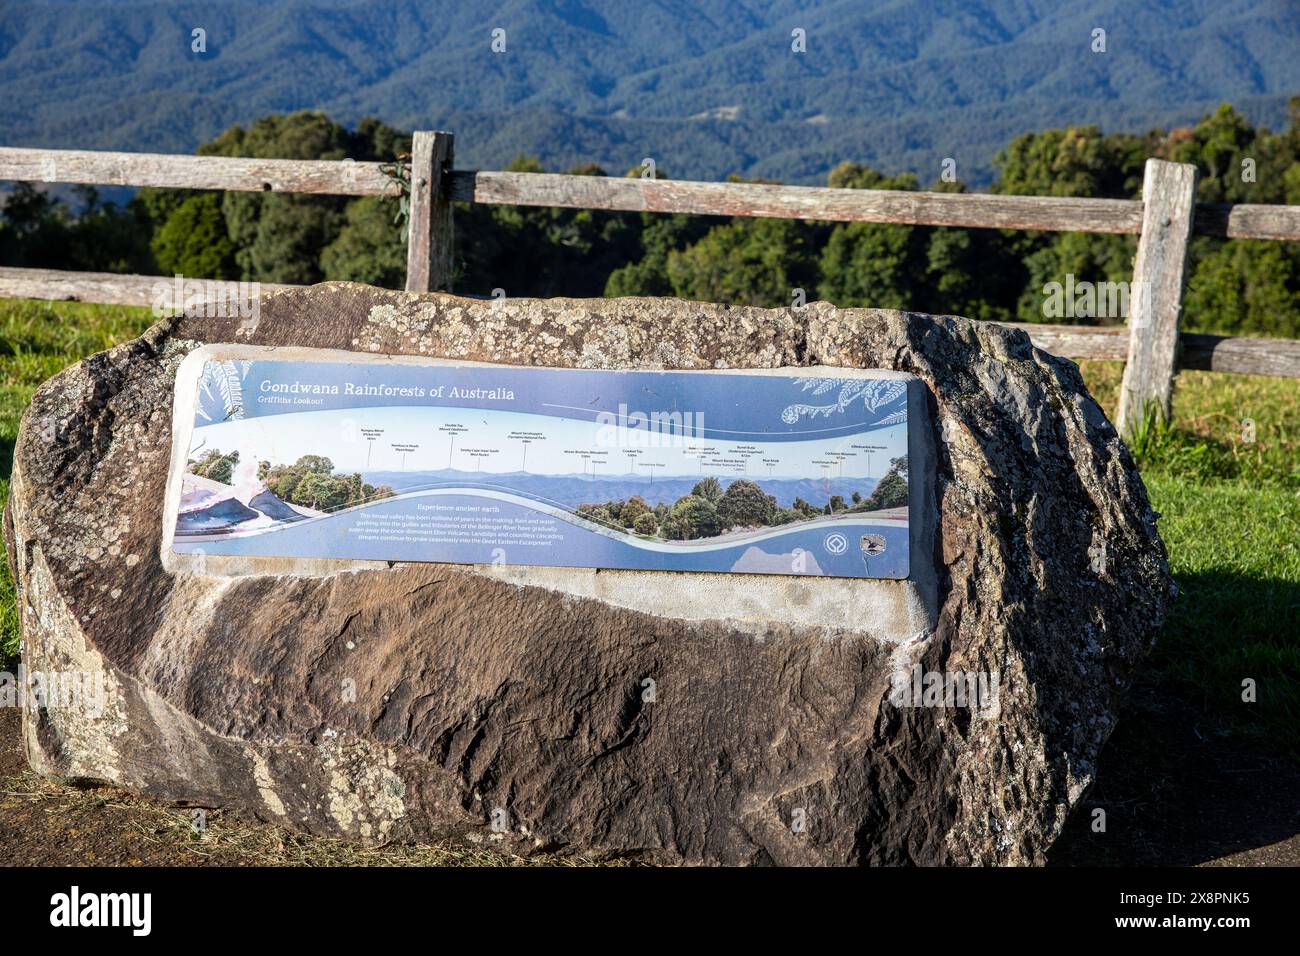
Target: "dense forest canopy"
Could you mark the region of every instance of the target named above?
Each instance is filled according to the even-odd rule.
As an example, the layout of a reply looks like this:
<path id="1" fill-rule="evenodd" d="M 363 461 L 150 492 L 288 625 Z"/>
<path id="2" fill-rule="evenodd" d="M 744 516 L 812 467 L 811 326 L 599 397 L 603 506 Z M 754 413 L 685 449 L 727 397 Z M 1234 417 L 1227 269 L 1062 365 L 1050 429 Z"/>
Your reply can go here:
<path id="1" fill-rule="evenodd" d="M 843 306 L 902 308 L 983 319 L 1108 324 L 1124 320 L 1104 309 L 1054 309 L 1048 289 L 1130 281 L 1136 237 L 605 212 L 584 210 L 458 204 L 456 209 L 455 290 L 464 294 L 522 296 L 673 295 L 702 300 L 778 307 L 821 298 Z M 0 224 L 0 264 L 295 283 L 345 278 L 400 289 L 405 273 L 405 229 L 397 199 L 143 189 L 124 208 L 100 202 L 93 188 L 79 189 L 77 210 L 25 184 L 9 195 Z M 1191 127 L 1142 134 L 1104 134 L 1095 127 L 1055 129 L 1018 136 L 997 154 L 993 193 L 1138 199 L 1145 159 L 1154 156 L 1199 166 L 1199 201 L 1300 204 L 1300 99 L 1290 103 L 1287 126 L 1279 133 L 1253 126 L 1227 104 Z M 1193 241 L 1183 326 L 1187 329 L 1300 337 L 1300 243 L 1197 238 Z M 350 130 L 317 112 L 300 112 L 233 127 L 199 149 L 201 155 L 392 161 L 409 149 L 410 135 L 368 118 Z M 841 188 L 914 190 L 923 187 L 912 174 L 888 176 L 851 160 L 831 171 L 827 184 Z M 538 160 L 519 156 L 508 168 L 541 172 Z M 963 191 L 961 181 L 936 181 L 924 189 Z M 607 172 L 591 165 L 567 171 L 597 177 Z"/>

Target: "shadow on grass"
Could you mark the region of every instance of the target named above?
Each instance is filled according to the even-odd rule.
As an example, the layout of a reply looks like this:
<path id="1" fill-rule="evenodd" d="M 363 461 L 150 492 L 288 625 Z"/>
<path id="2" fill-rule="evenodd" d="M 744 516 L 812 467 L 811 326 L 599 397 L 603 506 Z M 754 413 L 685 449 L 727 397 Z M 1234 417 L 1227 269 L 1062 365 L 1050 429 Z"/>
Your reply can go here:
<path id="1" fill-rule="evenodd" d="M 14 453 L 16 445 L 16 436 L 0 435 L 0 476 L 7 483 L 12 473 Z M 8 494 L 0 496 L 0 504 L 3 504 L 3 500 Z"/>
<path id="2" fill-rule="evenodd" d="M 1116 730 L 1102 752 L 1096 779 L 1049 855 L 1050 865 L 1192 865 L 1276 845 L 1300 835 L 1300 761 L 1297 757 L 1296 715 L 1300 712 L 1300 626 L 1300 585 L 1287 580 L 1254 578 L 1231 573 L 1207 572 L 1177 576 L 1182 594 L 1148 666 L 1122 708 Z M 1251 862 L 1300 864 L 1300 841 L 1252 857 Z M 1242 679 L 1254 678 L 1259 698 L 1253 704 L 1242 701 Z M 1095 831 L 1097 809 L 1105 811 L 1105 832 Z"/>

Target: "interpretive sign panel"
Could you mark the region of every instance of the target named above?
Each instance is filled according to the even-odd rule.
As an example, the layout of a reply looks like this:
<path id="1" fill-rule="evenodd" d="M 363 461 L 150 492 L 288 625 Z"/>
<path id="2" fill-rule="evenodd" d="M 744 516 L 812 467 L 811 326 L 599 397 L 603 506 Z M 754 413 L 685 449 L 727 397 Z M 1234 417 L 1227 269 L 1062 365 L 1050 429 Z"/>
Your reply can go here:
<path id="1" fill-rule="evenodd" d="M 619 569 L 901 578 L 909 574 L 908 380 L 859 370 L 819 368 L 764 371 L 619 371 L 537 368 L 325 353 L 211 345 L 188 356 L 178 377 L 173 455 L 166 520 L 173 551 L 208 555 L 501 564 Z"/>

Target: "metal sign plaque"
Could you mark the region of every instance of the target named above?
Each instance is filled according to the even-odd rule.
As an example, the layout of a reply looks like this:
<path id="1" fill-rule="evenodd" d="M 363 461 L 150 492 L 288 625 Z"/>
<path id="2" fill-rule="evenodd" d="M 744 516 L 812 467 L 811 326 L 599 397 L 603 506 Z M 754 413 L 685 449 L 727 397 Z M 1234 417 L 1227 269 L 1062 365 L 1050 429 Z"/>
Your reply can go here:
<path id="1" fill-rule="evenodd" d="M 188 356 L 178 377 L 165 546 L 180 554 L 406 561 L 903 579 L 909 572 L 908 380 L 895 374 L 824 368 L 736 371 L 620 371 L 538 368 L 246 346 L 208 346 Z"/>

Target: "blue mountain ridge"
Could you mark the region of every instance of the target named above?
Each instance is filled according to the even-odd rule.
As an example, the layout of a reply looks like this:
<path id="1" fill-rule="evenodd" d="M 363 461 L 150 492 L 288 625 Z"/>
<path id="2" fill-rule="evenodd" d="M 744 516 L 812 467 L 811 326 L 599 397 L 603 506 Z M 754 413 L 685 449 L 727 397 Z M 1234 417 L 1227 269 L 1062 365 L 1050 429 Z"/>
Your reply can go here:
<path id="1" fill-rule="evenodd" d="M 546 475 L 523 472 L 495 473 L 445 469 L 430 471 L 407 472 L 377 471 L 364 473 L 364 481 L 374 485 L 387 485 L 399 493 L 434 487 L 463 486 L 488 486 L 517 491 L 573 510 L 582 504 L 598 504 L 613 500 L 624 500 L 639 494 L 649 505 L 670 504 L 691 493 L 692 487 L 708 475 L 651 478 L 643 475 L 619 474 L 590 476 L 578 475 Z M 823 508 L 832 495 L 840 495 L 848 502 L 855 491 L 866 498 L 876 486 L 876 479 L 861 477 L 820 479 L 749 476 L 778 501 L 779 506 L 788 508 L 797 497 Z M 725 490 L 735 476 L 718 479 Z"/>
<path id="2" fill-rule="evenodd" d="M 942 157 L 954 157 L 962 180 L 980 186 L 991 179 L 993 154 L 1017 134 L 1046 127 L 1098 123 L 1111 133 L 1185 124 L 1230 100 L 1255 123 L 1281 124 L 1286 97 L 1300 90 L 1300 5 L 1293 0 L 1077 0 L 774 0 L 766 5 L 730 0 L 546 0 L 302 0 L 292 3 L 233 0 L 216 5 L 34 0 L 4 5 L 0 21 L 0 122 L 5 145 L 190 152 L 225 128 L 271 113 L 316 108 L 349 125 L 370 114 L 402 128 L 442 128 L 456 131 L 456 163 L 464 168 L 499 168 L 520 152 L 535 154 L 552 170 L 593 161 L 617 176 L 650 156 L 673 178 L 720 179 L 731 173 L 819 184 L 839 160 L 865 161 L 885 172 L 914 171 L 925 184 L 937 177 Z M 206 50 L 191 50 L 192 30 L 205 30 Z M 492 31 L 505 30 L 506 49 L 493 53 Z M 1096 29 L 1106 30 L 1106 52 L 1092 50 Z M 805 53 L 791 49 L 796 30 L 806 37 Z"/>

